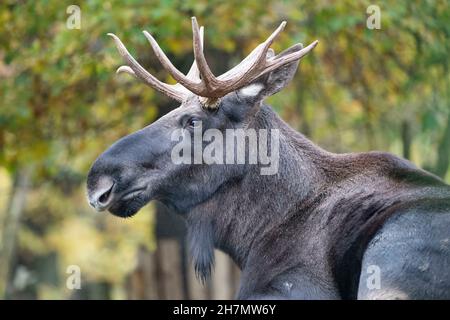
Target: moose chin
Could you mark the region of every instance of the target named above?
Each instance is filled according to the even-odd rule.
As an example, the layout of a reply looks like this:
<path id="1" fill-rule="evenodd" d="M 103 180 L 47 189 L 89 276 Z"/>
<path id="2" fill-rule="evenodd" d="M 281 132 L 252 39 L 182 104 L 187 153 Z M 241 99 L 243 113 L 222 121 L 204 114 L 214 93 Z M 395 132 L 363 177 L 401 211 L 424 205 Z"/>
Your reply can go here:
<path id="1" fill-rule="evenodd" d="M 131 55 L 118 37 L 110 33 L 126 65 L 116 70 L 132 75 L 161 93 L 179 102 L 180 106 L 150 125 L 117 141 L 96 160 L 88 174 L 87 189 L 89 202 L 97 211 L 108 210 L 117 216 L 130 217 L 152 199 L 158 199 L 184 217 L 187 225 L 190 249 L 198 276 L 202 279 L 209 277 L 213 263 L 213 251 L 215 247 L 228 254 L 242 270 L 240 288 L 236 297 L 240 299 L 450 299 L 450 187 L 437 177 L 392 154 L 381 152 L 335 154 L 324 150 L 290 127 L 264 102 L 266 98 L 282 90 L 294 76 L 300 60 L 318 44 L 316 40 L 306 47 L 296 44 L 277 54 L 269 47 L 285 26 L 285 22 L 239 64 L 217 78 L 210 70 L 203 52 L 203 27 L 199 28 L 196 19 L 192 17 L 194 62 L 186 76 L 176 69 L 150 34 L 144 33 L 161 64 L 178 83 L 171 85 L 161 82 L 145 70 Z M 230 129 L 277 130 L 279 134 L 279 157 L 276 174 L 260 175 L 263 163 L 175 163 L 171 157 L 172 151 L 178 142 L 171 139 L 173 130 L 181 130 L 191 135 L 200 122 L 203 131 L 214 129 L 223 133 Z M 375 271 L 381 279 L 381 285 L 374 289 L 370 284 Z"/>

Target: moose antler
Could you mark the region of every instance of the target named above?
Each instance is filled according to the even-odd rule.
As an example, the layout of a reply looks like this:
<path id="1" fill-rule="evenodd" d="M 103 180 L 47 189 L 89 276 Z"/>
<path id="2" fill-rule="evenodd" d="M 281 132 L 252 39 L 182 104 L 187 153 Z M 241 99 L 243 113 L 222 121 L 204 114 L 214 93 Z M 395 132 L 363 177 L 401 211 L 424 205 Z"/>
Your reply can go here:
<path id="1" fill-rule="evenodd" d="M 300 59 L 312 50 L 318 44 L 317 40 L 306 47 L 283 56 L 275 56 L 267 54 L 271 45 L 276 38 L 286 25 L 285 21 L 262 43 L 255 48 L 250 54 L 235 67 L 218 77 L 214 76 L 206 61 L 203 50 L 203 27 L 199 28 L 196 18 L 192 16 L 194 63 L 186 76 L 174 66 L 162 50 L 156 41 L 147 31 L 143 31 L 151 46 L 156 56 L 162 65 L 178 83 L 174 85 L 169 85 L 158 80 L 142 67 L 130 54 L 119 38 L 111 33 L 107 34 L 113 37 L 119 52 L 127 64 L 118 68 L 117 72 L 125 72 L 131 74 L 162 93 L 180 102 L 184 100 L 192 93 L 199 96 L 204 107 L 209 108 L 217 108 L 219 99 L 228 93 L 242 88 L 259 77 L 284 65 Z"/>

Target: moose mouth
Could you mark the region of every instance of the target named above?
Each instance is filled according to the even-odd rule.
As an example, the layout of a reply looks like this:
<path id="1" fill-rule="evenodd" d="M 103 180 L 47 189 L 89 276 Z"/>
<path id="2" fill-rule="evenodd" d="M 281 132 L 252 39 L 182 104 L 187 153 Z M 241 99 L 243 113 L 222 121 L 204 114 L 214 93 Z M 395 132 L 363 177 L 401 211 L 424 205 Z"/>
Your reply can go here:
<path id="1" fill-rule="evenodd" d="M 140 188 L 136 188 L 129 191 L 122 195 L 122 196 L 112 203 L 108 210 L 113 215 L 124 218 L 128 218 L 134 216 L 147 202 L 148 204 L 149 199 L 148 195 L 145 195 L 145 191 L 147 190 L 147 187 L 142 187 Z"/>
<path id="2" fill-rule="evenodd" d="M 138 196 L 140 194 L 144 191 L 146 190 L 145 186 L 144 188 L 140 188 L 132 190 L 126 193 L 122 196 L 120 200 L 131 200 Z"/>

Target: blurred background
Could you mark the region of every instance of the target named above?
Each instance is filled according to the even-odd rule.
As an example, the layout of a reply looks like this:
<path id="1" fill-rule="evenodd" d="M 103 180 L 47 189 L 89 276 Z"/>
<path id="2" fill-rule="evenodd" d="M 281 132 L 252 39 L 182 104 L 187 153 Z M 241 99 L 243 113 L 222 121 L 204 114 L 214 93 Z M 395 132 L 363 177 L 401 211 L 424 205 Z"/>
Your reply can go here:
<path id="1" fill-rule="evenodd" d="M 225 255 L 217 253 L 215 274 L 204 286 L 196 280 L 186 250 L 183 222 L 158 203 L 152 202 L 131 219 L 120 219 L 104 213 L 96 213 L 88 206 L 85 196 L 85 179 L 90 166 L 97 156 L 117 139 L 147 125 L 178 105 L 126 74 L 115 75 L 115 71 L 122 61 L 111 39 L 105 33 L 112 32 L 119 36 L 137 60 L 161 80 L 173 82 L 158 63 L 141 31 L 145 29 L 154 35 L 176 67 L 186 73 L 193 60 L 190 17 L 195 15 L 201 25 L 205 26 L 205 52 L 214 73 L 219 74 L 235 65 L 284 20 L 288 21 L 287 27 L 273 47 L 279 51 L 297 42 L 308 44 L 317 38 L 321 42 L 300 64 L 300 69 L 289 87 L 268 100 L 284 119 L 316 143 L 332 152 L 384 150 L 404 157 L 450 182 L 449 164 L 450 152 L 450 6 L 448 1 L 273 1 L 139 0 L 117 1 L 20 1 L 2 0 L 0 6 L 0 299 L 96 299 L 233 298 L 240 272 Z M 367 28 L 369 5 L 377 5 L 380 10 L 380 29 Z M 80 7 L 79 30 L 74 17 L 70 4 Z M 72 276 L 81 276 L 81 289 L 74 288 Z"/>

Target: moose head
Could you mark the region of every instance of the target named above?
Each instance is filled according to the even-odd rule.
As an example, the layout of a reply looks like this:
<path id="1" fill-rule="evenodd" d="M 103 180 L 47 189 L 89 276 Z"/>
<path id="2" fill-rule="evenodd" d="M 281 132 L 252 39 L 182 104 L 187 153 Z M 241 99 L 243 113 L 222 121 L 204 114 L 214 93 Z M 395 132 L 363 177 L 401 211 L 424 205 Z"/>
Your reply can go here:
<path id="1" fill-rule="evenodd" d="M 201 130 L 215 129 L 224 132 L 228 129 L 245 128 L 266 129 L 278 126 L 270 120 L 262 120 L 255 115 L 260 114 L 263 100 L 284 88 L 292 78 L 296 70 L 300 59 L 317 46 L 318 40 L 304 48 L 301 44 L 297 44 L 276 55 L 270 47 L 275 39 L 285 27 L 285 21 L 263 42 L 259 45 L 239 64 L 221 76 L 215 77 L 208 66 L 203 51 L 203 27 L 199 28 L 196 18 L 192 18 L 194 62 L 187 75 L 176 69 L 150 34 L 144 30 L 144 35 L 148 39 L 155 54 L 163 66 L 178 83 L 174 85 L 167 84 L 158 80 L 143 68 L 130 54 L 119 38 L 113 34 L 109 34 L 114 40 L 119 52 L 127 65 L 119 67 L 117 72 L 129 73 L 160 92 L 181 103 L 179 107 L 148 126 L 117 141 L 96 160 L 89 173 L 87 182 L 89 203 L 98 211 L 107 210 L 116 215 L 126 217 L 133 215 L 152 199 L 158 199 L 183 214 L 212 196 L 223 184 L 246 175 L 249 166 L 212 163 L 208 164 L 176 164 L 170 157 L 176 143 L 171 137 L 174 130 L 182 130 L 190 134 L 201 125 Z"/>

